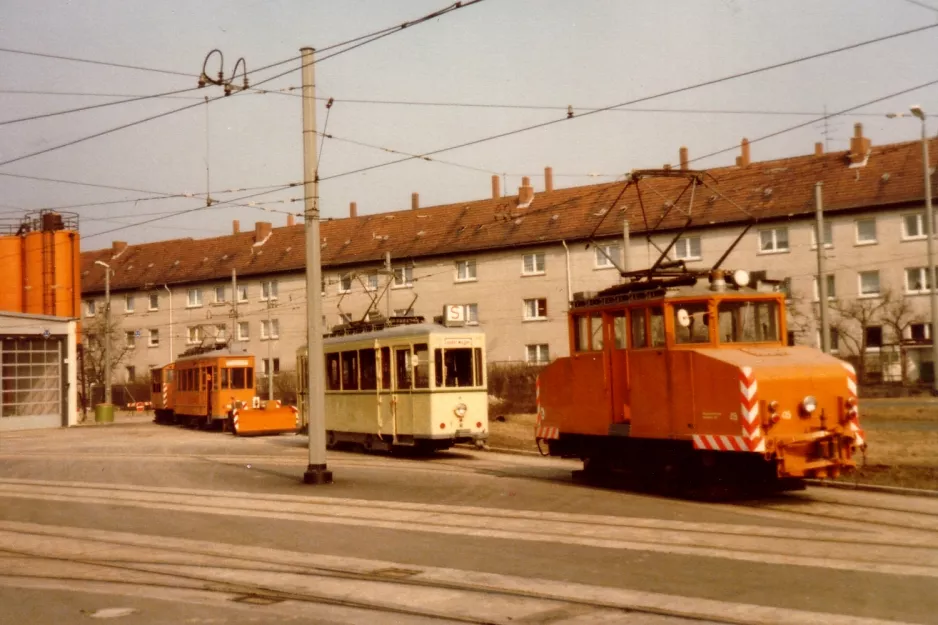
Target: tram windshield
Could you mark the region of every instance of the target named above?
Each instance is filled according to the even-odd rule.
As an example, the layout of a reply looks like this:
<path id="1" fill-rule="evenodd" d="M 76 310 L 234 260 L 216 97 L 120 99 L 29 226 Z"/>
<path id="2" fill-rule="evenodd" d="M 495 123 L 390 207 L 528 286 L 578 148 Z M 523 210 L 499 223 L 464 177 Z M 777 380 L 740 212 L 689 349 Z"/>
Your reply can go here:
<path id="1" fill-rule="evenodd" d="M 710 335 L 708 306 L 706 302 L 692 302 L 676 306 L 674 310 L 675 320 L 674 326 L 675 330 L 675 344 L 696 344 L 707 343 L 711 341 Z"/>
<path id="2" fill-rule="evenodd" d="M 451 388 L 480 386 L 484 384 L 482 374 L 483 367 L 481 349 L 477 348 L 462 348 L 442 349 L 438 348 L 434 350 L 435 364 L 435 382 L 437 388 Z"/>
<path id="3" fill-rule="evenodd" d="M 768 301 L 722 301 L 719 305 L 719 339 L 723 343 L 780 342 L 779 306 L 777 301 Z"/>

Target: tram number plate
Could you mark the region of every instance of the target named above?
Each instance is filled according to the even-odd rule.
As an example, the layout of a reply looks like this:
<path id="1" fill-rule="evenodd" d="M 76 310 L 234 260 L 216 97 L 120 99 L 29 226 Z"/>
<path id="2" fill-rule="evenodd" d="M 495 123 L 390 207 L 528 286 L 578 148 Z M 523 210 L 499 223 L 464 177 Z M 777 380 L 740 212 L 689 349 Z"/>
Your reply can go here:
<path id="1" fill-rule="evenodd" d="M 471 434 L 471 430 L 466 429 L 464 430 L 457 430 L 456 433 L 456 437 L 469 437 Z"/>

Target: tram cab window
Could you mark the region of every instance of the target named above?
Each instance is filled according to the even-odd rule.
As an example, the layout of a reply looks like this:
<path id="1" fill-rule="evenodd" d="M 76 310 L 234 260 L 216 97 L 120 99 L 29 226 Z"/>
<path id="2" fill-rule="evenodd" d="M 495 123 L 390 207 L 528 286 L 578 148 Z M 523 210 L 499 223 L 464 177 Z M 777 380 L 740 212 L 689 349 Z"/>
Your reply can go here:
<path id="1" fill-rule="evenodd" d="M 664 346 L 666 341 L 665 334 L 664 313 L 661 307 L 655 306 L 650 309 L 650 329 L 651 343 L 652 347 L 660 347 Z"/>
<path id="2" fill-rule="evenodd" d="M 430 384 L 429 367 L 430 367 L 429 356 L 429 349 L 427 344 L 414 344 L 414 388 L 429 388 Z"/>
<path id="3" fill-rule="evenodd" d="M 346 351 L 341 353 L 342 389 L 345 390 L 357 390 L 359 387 L 358 372 L 358 351 Z"/>
<path id="4" fill-rule="evenodd" d="M 381 388 L 387 390 L 391 388 L 391 362 L 390 347 L 382 347 L 380 353 Z"/>
<path id="5" fill-rule="evenodd" d="M 151 392 L 157 393 L 161 391 L 161 372 L 158 368 L 151 371 Z"/>
<path id="6" fill-rule="evenodd" d="M 599 313 L 594 313 L 590 318 L 591 349 L 595 351 L 602 350 L 604 342 L 603 337 L 603 324 L 602 315 Z"/>
<path id="7" fill-rule="evenodd" d="M 341 390 L 340 362 L 340 357 L 338 353 L 328 353 L 326 356 L 326 376 L 326 386 L 327 390 Z"/>
<path id="8" fill-rule="evenodd" d="M 396 390 L 409 390 L 412 386 L 412 374 L 411 353 L 409 348 L 395 348 L 395 354 Z"/>
<path id="9" fill-rule="evenodd" d="M 474 348 L 474 355 L 475 379 L 475 386 L 484 386 L 485 383 L 484 378 L 484 366 L 481 348 Z"/>
<path id="10" fill-rule="evenodd" d="M 236 390 L 245 388 L 245 368 L 232 368 L 230 371 L 230 375 L 231 389 Z"/>
<path id="11" fill-rule="evenodd" d="M 710 339 L 708 306 L 706 302 L 695 302 L 693 303 L 679 304 L 674 306 L 674 323 L 675 343 L 679 344 L 700 343 L 709 343 Z"/>
<path id="12" fill-rule="evenodd" d="M 437 349 L 435 351 L 435 374 L 436 386 L 449 388 L 460 387 L 473 387 L 473 348 Z"/>
<path id="13" fill-rule="evenodd" d="M 611 314 L 612 333 L 614 341 L 614 348 L 618 350 L 621 349 L 626 349 L 627 345 L 626 336 L 626 322 L 625 311 L 618 311 Z"/>
<path id="14" fill-rule="evenodd" d="M 221 371 L 221 381 L 220 381 L 222 389 L 229 389 L 229 380 L 230 374 L 228 368 L 222 368 Z"/>
<path id="15" fill-rule="evenodd" d="M 377 363 L 376 350 L 372 348 L 370 349 L 364 349 L 359 351 L 360 380 L 360 388 L 363 390 L 377 390 Z"/>
<path id="16" fill-rule="evenodd" d="M 630 314 L 631 322 L 631 344 L 633 348 L 643 348 L 648 346 L 648 341 L 646 323 L 646 309 L 642 308 L 632 309 Z"/>
<path id="17" fill-rule="evenodd" d="M 781 341 L 779 318 L 779 309 L 777 301 L 722 301 L 719 305 L 718 313 L 720 341 L 724 343 L 745 342 L 777 342 Z"/>
<path id="18" fill-rule="evenodd" d="M 589 351 L 590 347 L 589 338 L 590 338 L 589 331 L 589 317 L 585 316 L 576 316 L 574 319 L 575 351 Z"/>

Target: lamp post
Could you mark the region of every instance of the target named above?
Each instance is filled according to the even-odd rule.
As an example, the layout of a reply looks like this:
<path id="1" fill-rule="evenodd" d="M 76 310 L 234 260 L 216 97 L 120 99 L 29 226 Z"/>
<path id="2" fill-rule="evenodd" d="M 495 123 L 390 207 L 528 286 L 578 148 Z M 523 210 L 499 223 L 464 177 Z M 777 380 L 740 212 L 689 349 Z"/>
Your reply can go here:
<path id="1" fill-rule="evenodd" d="M 938 283 L 936 283 L 936 274 L 934 248 L 935 226 L 935 218 L 932 206 L 931 187 L 931 171 L 929 159 L 929 149 L 926 128 L 926 114 L 920 105 L 914 105 L 909 108 L 912 115 L 921 121 L 921 138 L 923 158 L 924 178 L 925 210 L 924 218 L 926 233 L 927 266 L 926 270 L 930 287 L 930 307 L 933 375 L 932 388 L 932 395 L 938 395 L 938 338 L 936 334 L 938 330 Z M 886 116 L 892 118 L 906 116 L 901 113 L 891 113 Z"/>
<path id="2" fill-rule="evenodd" d="M 111 311 L 110 290 L 109 285 L 110 265 L 102 261 L 95 261 L 95 265 L 100 265 L 106 269 L 105 278 L 105 329 L 104 352 L 105 356 L 104 373 L 104 381 L 105 389 L 104 404 L 112 404 L 111 379 L 111 360 L 110 356 L 111 346 L 111 337 L 110 333 L 111 329 L 110 316 Z"/>

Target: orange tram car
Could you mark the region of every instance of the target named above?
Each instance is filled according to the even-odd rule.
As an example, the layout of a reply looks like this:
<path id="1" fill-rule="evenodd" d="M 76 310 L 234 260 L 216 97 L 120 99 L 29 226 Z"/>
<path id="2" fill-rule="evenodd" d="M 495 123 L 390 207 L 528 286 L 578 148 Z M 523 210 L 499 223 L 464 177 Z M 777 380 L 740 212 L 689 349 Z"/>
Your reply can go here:
<path id="1" fill-rule="evenodd" d="M 612 287 L 595 294 L 577 294 L 569 312 L 570 357 L 556 359 L 544 369 L 537 379 L 538 414 L 535 433 L 539 448 L 546 444 L 548 455 L 582 458 L 587 479 L 622 472 L 657 486 L 686 491 L 717 486 L 738 487 L 801 488 L 804 478 L 834 477 L 855 467 L 854 453 L 865 445 L 858 419 L 856 375 L 851 365 L 814 348 L 786 345 L 785 297 L 782 293 L 750 289 L 745 271 L 692 272 L 684 270 Z"/>
<path id="2" fill-rule="evenodd" d="M 297 431 L 297 410 L 292 407 L 282 407 L 279 402 L 268 402 L 263 408 L 255 390 L 255 356 L 245 353 L 233 353 L 226 349 L 208 349 L 197 348 L 188 351 L 172 363 L 151 372 L 151 401 L 157 423 L 176 424 L 207 429 L 220 428 L 239 435 L 293 432 Z"/>

